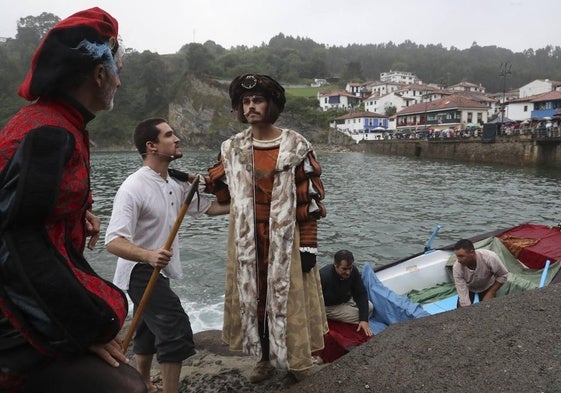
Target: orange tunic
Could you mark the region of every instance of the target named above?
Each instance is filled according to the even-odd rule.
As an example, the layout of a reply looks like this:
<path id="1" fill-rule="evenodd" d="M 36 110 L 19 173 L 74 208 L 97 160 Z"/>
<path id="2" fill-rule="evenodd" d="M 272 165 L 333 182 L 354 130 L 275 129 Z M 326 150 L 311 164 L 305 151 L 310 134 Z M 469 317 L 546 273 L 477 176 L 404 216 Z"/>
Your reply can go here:
<path id="1" fill-rule="evenodd" d="M 258 299 L 258 308 L 257 310 L 259 322 L 264 322 L 264 318 L 266 305 L 267 287 L 267 273 L 269 246 L 269 225 L 271 196 L 273 185 L 275 168 L 279 150 L 279 145 L 273 147 L 265 148 L 254 147 L 254 169 L 255 183 L 256 225 L 257 265 L 258 273 L 257 277 Z"/>

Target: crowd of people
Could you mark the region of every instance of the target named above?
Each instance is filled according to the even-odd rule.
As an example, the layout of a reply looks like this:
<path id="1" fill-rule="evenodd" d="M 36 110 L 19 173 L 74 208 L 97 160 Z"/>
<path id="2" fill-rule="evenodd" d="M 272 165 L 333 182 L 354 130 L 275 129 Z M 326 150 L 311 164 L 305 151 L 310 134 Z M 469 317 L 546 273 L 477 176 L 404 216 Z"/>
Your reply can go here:
<path id="1" fill-rule="evenodd" d="M 313 353 L 323 348 L 328 318 L 356 325 L 356 333 L 373 336 L 368 320 L 375 306 L 369 300 L 351 251 L 336 252 L 333 264 L 318 270 L 318 220 L 326 216 L 322 170 L 310 142 L 296 131 L 274 126 L 286 103 L 284 87 L 268 75 L 244 74 L 234 78 L 229 88 L 232 110 L 248 128 L 223 142 L 216 163 L 207 174 L 189 174 L 170 169 L 169 164 L 183 155 L 176 132 L 164 118 L 151 118 L 140 122 L 134 131 L 134 141 L 143 165 L 123 182 L 116 192 L 111 218 L 105 233 L 106 249 L 117 257 L 113 283 L 99 277 L 84 258 L 84 247 L 95 248 L 100 232 L 100 220 L 95 216 L 90 179 L 90 141 L 86 127 L 99 111 L 113 109 L 113 99 L 120 84 L 123 51 L 119 41 L 117 20 L 100 8 L 90 8 L 62 20 L 47 33 L 34 54 L 30 70 L 18 93 L 32 103 L 19 110 L 0 133 L 0 392 L 154 392 L 160 389 L 149 380 L 154 354 L 160 366 L 164 393 L 178 393 L 181 363 L 196 352 L 189 318 L 169 282 L 182 278 L 177 229 L 184 212 L 192 216 L 229 214 L 223 337 L 231 350 L 254 355 L 258 360 L 249 378 L 254 384 L 269 378 L 276 369 L 288 370 L 298 381 L 314 371 Z M 456 253 L 459 265 L 453 269 L 462 306 L 469 304 L 473 293 L 480 292 L 484 301 L 493 296 L 504 279 L 504 271 L 491 254 L 473 250 L 472 244 L 459 243 Z M 134 331 L 133 350 L 137 368 L 130 367 L 119 333 L 128 314 L 127 293 L 139 322 Z"/>
<path id="2" fill-rule="evenodd" d="M 401 140 L 405 139 L 424 140 L 440 140 L 455 139 L 478 138 L 482 136 L 482 126 L 472 126 L 474 127 L 460 128 L 455 127 L 438 130 L 431 128 L 426 130 L 422 128 L 418 129 L 405 131 L 399 130 L 391 130 L 383 132 L 371 133 L 363 133 L 363 140 Z M 536 119 L 524 121 L 507 121 L 497 128 L 497 136 L 526 136 L 542 138 L 557 138 L 561 137 L 561 126 L 558 118 L 552 119 Z"/>

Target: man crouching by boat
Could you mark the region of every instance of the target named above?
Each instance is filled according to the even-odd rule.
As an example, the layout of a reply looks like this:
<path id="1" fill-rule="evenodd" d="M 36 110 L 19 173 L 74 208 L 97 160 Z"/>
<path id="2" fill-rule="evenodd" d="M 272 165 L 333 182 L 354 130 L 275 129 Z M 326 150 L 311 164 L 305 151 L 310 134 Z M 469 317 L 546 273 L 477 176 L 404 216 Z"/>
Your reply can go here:
<path id="1" fill-rule="evenodd" d="M 354 264 L 354 257 L 351 251 L 345 250 L 341 250 L 334 254 L 334 264 L 325 266 L 320 269 L 320 274 L 327 318 L 333 320 L 357 325 L 357 332 L 362 330 L 367 337 L 374 336 L 368 321 L 373 309 L 373 304 L 369 301 L 367 292 L 358 269 Z"/>
<path id="2" fill-rule="evenodd" d="M 457 259 L 453 266 L 453 276 L 457 292 L 459 296 L 458 301 L 458 307 L 468 306 L 473 304 L 476 292 L 480 300 L 483 301 L 496 297 L 496 293 L 507 279 L 508 271 L 497 255 L 493 251 L 481 249 L 476 251 L 473 244 L 470 240 L 462 239 L 457 242 L 454 247 L 454 251 Z"/>

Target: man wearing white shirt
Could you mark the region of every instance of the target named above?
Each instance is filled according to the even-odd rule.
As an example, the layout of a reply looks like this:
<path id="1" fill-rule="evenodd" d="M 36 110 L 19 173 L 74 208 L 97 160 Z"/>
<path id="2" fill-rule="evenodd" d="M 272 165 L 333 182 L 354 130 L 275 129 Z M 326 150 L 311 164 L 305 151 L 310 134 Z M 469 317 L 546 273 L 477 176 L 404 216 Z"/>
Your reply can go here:
<path id="1" fill-rule="evenodd" d="M 508 272 L 506 268 L 497 255 L 492 251 L 483 249 L 475 250 L 473 243 L 469 240 L 463 239 L 457 242 L 454 247 L 454 251 L 457 259 L 453 266 L 453 275 L 456 288 L 459 296 L 458 301 L 458 307 L 467 306 L 471 305 L 474 301 L 476 292 L 482 302 L 495 297 L 498 290 L 507 280 Z"/>
<path id="2" fill-rule="evenodd" d="M 190 188 L 194 177 L 169 169 L 169 163 L 182 156 L 178 137 L 164 119 L 155 118 L 142 121 L 135 129 L 134 142 L 143 159 L 143 166 L 127 178 L 120 187 L 115 197 L 111 219 L 106 232 L 105 243 L 109 252 L 119 257 L 114 278 L 114 284 L 127 292 L 137 309 L 154 269 L 162 269 L 146 306 L 134 337 L 133 344 L 137 367 L 151 391 L 150 372 L 153 354 L 156 353 L 162 376 L 164 393 L 178 392 L 181 362 L 195 353 L 190 321 L 181 304 L 179 297 L 171 290 L 169 280 L 181 278 L 182 274 L 177 235 L 173 242 L 171 250 L 166 250 L 164 246 Z M 205 197 L 194 195 L 186 214 L 196 217 L 206 214 L 211 215 L 225 214 L 229 212 L 229 204 L 220 204 Z"/>

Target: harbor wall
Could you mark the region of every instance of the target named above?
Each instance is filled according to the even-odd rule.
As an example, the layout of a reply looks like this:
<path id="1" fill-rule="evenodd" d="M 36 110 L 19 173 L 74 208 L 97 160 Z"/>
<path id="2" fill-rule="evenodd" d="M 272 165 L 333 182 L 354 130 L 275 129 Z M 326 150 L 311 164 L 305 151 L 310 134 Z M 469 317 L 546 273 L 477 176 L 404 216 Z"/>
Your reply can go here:
<path id="1" fill-rule="evenodd" d="M 516 137 L 506 137 L 498 137 L 493 143 L 483 143 L 480 138 L 475 138 L 444 140 L 397 139 L 387 140 L 361 141 L 350 149 L 354 150 L 368 153 L 415 157 L 433 159 L 441 159 L 465 162 L 500 164 L 523 167 L 528 166 L 561 166 L 561 138 L 538 139 L 526 138 L 522 136 Z"/>

